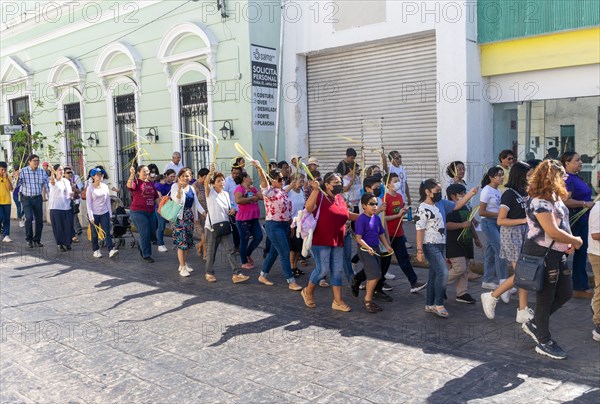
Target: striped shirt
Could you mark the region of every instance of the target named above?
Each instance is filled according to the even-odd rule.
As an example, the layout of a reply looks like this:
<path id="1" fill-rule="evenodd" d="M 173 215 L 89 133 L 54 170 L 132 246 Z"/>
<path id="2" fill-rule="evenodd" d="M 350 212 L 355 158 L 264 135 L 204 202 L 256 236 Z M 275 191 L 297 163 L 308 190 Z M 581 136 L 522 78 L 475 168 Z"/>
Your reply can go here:
<path id="1" fill-rule="evenodd" d="M 45 188 L 46 192 L 49 192 L 49 177 L 43 169 L 39 168 L 34 171 L 28 166 L 21 170 L 17 183 L 17 186 L 21 186 L 20 192 L 21 190 L 22 195 L 30 197 L 42 195 L 42 188 Z"/>

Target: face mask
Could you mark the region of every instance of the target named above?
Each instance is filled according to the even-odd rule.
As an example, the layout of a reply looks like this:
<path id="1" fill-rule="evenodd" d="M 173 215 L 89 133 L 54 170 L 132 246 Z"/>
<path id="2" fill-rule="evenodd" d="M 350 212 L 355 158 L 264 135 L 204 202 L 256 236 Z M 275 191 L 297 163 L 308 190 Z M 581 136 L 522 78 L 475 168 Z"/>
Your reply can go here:
<path id="1" fill-rule="evenodd" d="M 332 194 L 335 195 L 341 194 L 343 191 L 343 185 L 334 185 L 332 190 Z"/>
<path id="2" fill-rule="evenodd" d="M 441 190 L 440 192 L 434 193 L 432 199 L 434 203 L 435 203 L 439 202 L 442 198 L 442 195 Z"/>
<path id="3" fill-rule="evenodd" d="M 374 193 L 375 197 L 379 197 L 381 194 L 381 188 L 376 188 L 373 191 L 373 195 Z"/>
<path id="4" fill-rule="evenodd" d="M 401 190 L 401 184 L 400 182 L 396 182 L 394 185 L 394 189 L 396 192 L 400 192 Z"/>

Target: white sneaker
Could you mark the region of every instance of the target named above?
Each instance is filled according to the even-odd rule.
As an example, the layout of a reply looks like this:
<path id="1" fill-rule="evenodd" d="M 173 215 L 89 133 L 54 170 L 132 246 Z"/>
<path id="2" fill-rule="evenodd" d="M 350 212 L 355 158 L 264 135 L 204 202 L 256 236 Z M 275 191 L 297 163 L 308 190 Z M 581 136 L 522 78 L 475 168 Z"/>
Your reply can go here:
<path id="1" fill-rule="evenodd" d="M 164 245 L 160 245 L 159 247 L 158 245 L 158 251 L 161 252 L 168 252 L 168 248 Z"/>
<path id="2" fill-rule="evenodd" d="M 534 311 L 527 307 L 523 310 L 517 309 L 516 322 L 519 323 L 523 324 L 531 320 L 533 320 L 534 316 Z"/>
<path id="3" fill-rule="evenodd" d="M 19 221 L 19 227 L 21 228 L 25 227 L 25 220 L 23 219 Z"/>
<path id="4" fill-rule="evenodd" d="M 101 258 L 102 256 L 101 252 L 99 251 L 101 250 L 96 250 L 95 252 L 94 250 L 93 257 L 97 258 Z"/>
<path id="5" fill-rule="evenodd" d="M 185 277 L 191 276 L 188 270 L 184 267 L 179 267 L 179 272 L 180 276 Z"/>
<path id="6" fill-rule="evenodd" d="M 7 243 L 11 243 L 13 241 L 8 235 L 6 236 L 2 239 L 2 242 Z"/>
<path id="7" fill-rule="evenodd" d="M 482 286 L 480 286 L 484 289 L 495 290 L 497 287 L 498 289 L 498 284 L 491 282 L 482 282 Z"/>
<path id="8" fill-rule="evenodd" d="M 359 285 L 359 290 L 365 290 L 366 288 L 366 282 L 364 282 Z"/>
<path id="9" fill-rule="evenodd" d="M 482 294 L 481 295 L 482 308 L 487 318 L 491 320 L 495 318 L 495 309 L 498 299 L 493 297 L 491 292 L 487 292 Z"/>
<path id="10" fill-rule="evenodd" d="M 385 279 L 388 280 L 392 280 L 396 278 L 396 275 L 392 274 L 388 272 L 387 274 L 386 272 Z"/>
<path id="11" fill-rule="evenodd" d="M 184 268 L 190 273 L 194 271 L 194 269 L 188 265 L 187 261 L 184 265 Z"/>
<path id="12" fill-rule="evenodd" d="M 117 253 L 118 255 L 119 250 L 115 249 L 112 249 L 109 253 L 109 258 L 111 258 L 115 256 Z"/>
<path id="13" fill-rule="evenodd" d="M 510 302 L 510 296 L 511 294 L 510 289 L 509 291 L 502 293 L 500 297 L 503 302 L 507 304 Z"/>

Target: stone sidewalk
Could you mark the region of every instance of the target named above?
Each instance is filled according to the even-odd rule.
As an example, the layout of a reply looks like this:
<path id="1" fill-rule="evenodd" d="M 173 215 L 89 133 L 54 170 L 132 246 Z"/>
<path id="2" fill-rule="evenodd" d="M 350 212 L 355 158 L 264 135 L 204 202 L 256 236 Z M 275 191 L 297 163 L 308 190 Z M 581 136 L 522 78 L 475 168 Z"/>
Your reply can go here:
<path id="1" fill-rule="evenodd" d="M 288 290 L 278 265 L 272 269 L 273 288 L 257 283 L 258 270 L 246 271 L 253 278 L 245 284 L 232 284 L 224 264 L 217 268 L 218 283 L 208 284 L 202 277 L 204 264 L 193 254 L 191 264 L 197 270 L 188 278 L 178 277 L 175 251 L 155 255 L 155 264 L 143 264 L 136 250 L 126 246 L 115 260 L 91 258 L 90 244 L 83 240 L 70 254 L 55 252 L 49 226 L 44 227 L 43 249 L 28 249 L 18 241 L 24 240 L 23 230 L 12 221 L 13 244 L 0 244 L 0 299 L 2 334 L 0 345 L 0 399 L 1 403 L 114 402 L 183 402 L 349 402 L 353 403 L 562 402 L 600 402 L 600 345 L 591 338 L 592 326 L 588 300 L 571 300 L 553 316 L 551 326 L 554 337 L 570 356 L 566 361 L 556 361 L 534 354 L 534 345 L 514 321 L 516 301 L 498 305 L 496 320 L 486 320 L 479 303 L 470 306 L 454 302 L 454 288 L 448 288 L 450 319 L 441 319 L 423 312 L 424 296 L 408 294 L 408 283 L 396 266 L 392 303 L 383 303 L 384 312 L 374 315 L 366 313 L 359 302 L 344 289 L 345 300 L 355 309 L 349 313 L 331 311 L 331 290 L 319 288 L 316 295 L 317 309 L 306 309 L 299 294 Z M 471 294 L 479 300 L 480 284 L 470 283 Z M 426 269 L 416 269 L 421 281 L 427 277 Z M 262 251 L 257 251 L 254 259 L 260 264 Z M 308 278 L 302 277 L 298 283 L 305 285 Z"/>

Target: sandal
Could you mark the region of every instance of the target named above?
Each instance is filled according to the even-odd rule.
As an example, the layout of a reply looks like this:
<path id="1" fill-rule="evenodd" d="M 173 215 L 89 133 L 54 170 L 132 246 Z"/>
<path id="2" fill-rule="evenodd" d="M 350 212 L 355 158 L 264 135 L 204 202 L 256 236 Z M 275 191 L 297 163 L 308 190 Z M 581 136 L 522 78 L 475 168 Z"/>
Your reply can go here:
<path id="1" fill-rule="evenodd" d="M 341 302 L 341 304 L 336 303 L 338 302 L 333 301 L 331 306 L 333 310 L 335 310 L 345 312 L 349 312 L 352 310 L 350 306 L 348 306 L 345 302 Z"/>
<path id="2" fill-rule="evenodd" d="M 205 278 L 209 283 L 213 283 L 217 281 L 216 277 L 212 274 L 205 274 Z"/>
<path id="3" fill-rule="evenodd" d="M 304 271 L 297 269 L 299 268 L 294 268 L 292 269 L 293 275 L 296 279 L 297 278 L 304 275 L 305 274 Z"/>
<path id="4" fill-rule="evenodd" d="M 364 306 L 367 312 L 371 313 L 375 313 L 383 311 L 383 310 L 380 306 L 375 303 L 374 303 L 371 301 L 365 301 L 367 300 L 363 301 Z"/>
<path id="5" fill-rule="evenodd" d="M 310 308 L 315 308 L 316 306 L 316 304 L 314 302 L 313 297 L 309 297 L 306 292 L 306 289 L 302 289 L 302 290 L 300 293 L 303 299 L 306 306 Z"/>
<path id="6" fill-rule="evenodd" d="M 433 313 L 442 318 L 447 318 L 449 317 L 449 313 L 448 312 L 445 308 L 444 306 L 433 306 Z"/>

